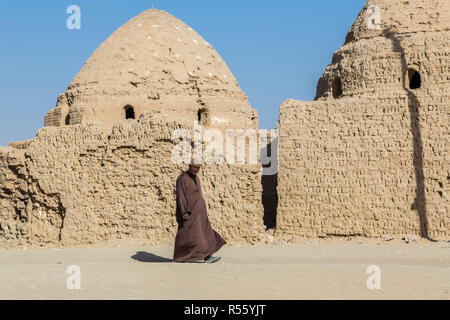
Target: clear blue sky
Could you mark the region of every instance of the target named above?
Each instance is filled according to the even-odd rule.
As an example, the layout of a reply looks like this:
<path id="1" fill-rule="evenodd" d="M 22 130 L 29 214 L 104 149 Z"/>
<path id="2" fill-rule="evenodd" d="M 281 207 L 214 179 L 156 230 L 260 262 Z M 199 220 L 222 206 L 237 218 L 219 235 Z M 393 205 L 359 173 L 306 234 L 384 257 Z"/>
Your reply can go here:
<path id="1" fill-rule="evenodd" d="M 274 128 L 277 122 L 279 105 L 286 99 L 312 100 L 315 96 L 316 84 L 325 67 L 331 63 L 332 55 L 344 42 L 347 31 L 364 5 L 365 0 L 319 0 L 315 1 L 307 0 L 191 0 L 187 1 L 175 0 L 43 0 L 37 1 L 1 0 L 0 8 L 0 145 L 6 145 L 11 141 L 19 141 L 33 138 L 37 130 L 42 127 L 45 113 L 55 106 L 58 94 L 63 93 L 85 62 L 100 44 L 119 27 L 141 12 L 150 8 L 155 4 L 155 8 L 167 11 L 192 27 L 211 44 L 225 60 L 252 104 L 259 112 L 261 128 Z M 80 6 L 82 14 L 82 30 L 67 30 L 66 25 L 67 16 L 66 8 L 73 4 Z"/>

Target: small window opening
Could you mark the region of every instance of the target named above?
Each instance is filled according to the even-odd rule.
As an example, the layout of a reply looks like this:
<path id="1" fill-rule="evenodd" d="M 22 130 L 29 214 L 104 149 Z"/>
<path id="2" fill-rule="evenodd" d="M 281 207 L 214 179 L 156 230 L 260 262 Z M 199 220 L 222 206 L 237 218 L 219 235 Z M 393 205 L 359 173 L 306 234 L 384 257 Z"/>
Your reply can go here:
<path id="1" fill-rule="evenodd" d="M 200 122 L 202 126 L 204 126 L 208 125 L 209 121 L 209 112 L 207 108 L 203 108 L 198 110 L 198 122 Z"/>
<path id="2" fill-rule="evenodd" d="M 134 109 L 133 107 L 128 105 L 124 108 L 125 110 L 125 118 L 128 119 L 135 119 L 135 114 Z"/>
<path id="3" fill-rule="evenodd" d="M 341 78 L 335 78 L 332 85 L 332 92 L 333 96 L 335 99 L 340 97 L 341 95 L 342 97 L 342 83 L 340 79 Z"/>
<path id="4" fill-rule="evenodd" d="M 409 69 L 408 71 L 409 83 L 409 88 L 412 89 L 417 89 L 421 88 L 421 77 L 419 72 L 413 69 Z"/>
<path id="5" fill-rule="evenodd" d="M 68 115 L 65 117 L 65 125 L 70 125 L 70 114 L 66 114 Z"/>

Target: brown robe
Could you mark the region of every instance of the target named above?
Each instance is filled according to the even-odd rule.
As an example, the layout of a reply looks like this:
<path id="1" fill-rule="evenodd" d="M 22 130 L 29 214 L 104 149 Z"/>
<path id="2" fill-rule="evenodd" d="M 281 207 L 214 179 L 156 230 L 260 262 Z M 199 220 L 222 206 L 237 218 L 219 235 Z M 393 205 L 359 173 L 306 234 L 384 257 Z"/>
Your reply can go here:
<path id="1" fill-rule="evenodd" d="M 175 245 L 173 261 L 178 262 L 193 262 L 200 261 L 218 251 L 226 242 L 211 226 L 207 214 L 206 204 L 203 197 L 199 178 L 184 171 L 178 178 L 176 184 L 176 200 L 177 204 L 176 213 L 176 217 L 178 224 L 178 229 L 175 241 Z"/>

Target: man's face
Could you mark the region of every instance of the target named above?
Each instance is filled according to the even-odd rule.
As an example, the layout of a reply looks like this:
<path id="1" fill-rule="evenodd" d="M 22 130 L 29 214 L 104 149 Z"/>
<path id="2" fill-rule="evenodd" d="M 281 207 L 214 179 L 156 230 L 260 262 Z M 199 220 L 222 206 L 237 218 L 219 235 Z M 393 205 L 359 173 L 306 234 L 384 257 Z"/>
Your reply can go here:
<path id="1" fill-rule="evenodd" d="M 189 167 L 189 171 L 192 175 L 196 176 L 200 169 L 200 166 L 194 165 L 190 165 Z"/>

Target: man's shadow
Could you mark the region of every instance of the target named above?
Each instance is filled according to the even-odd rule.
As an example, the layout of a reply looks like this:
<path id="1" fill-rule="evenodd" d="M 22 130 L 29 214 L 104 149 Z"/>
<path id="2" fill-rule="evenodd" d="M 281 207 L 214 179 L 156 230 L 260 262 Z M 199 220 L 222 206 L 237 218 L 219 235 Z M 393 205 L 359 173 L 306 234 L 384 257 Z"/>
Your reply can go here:
<path id="1" fill-rule="evenodd" d="M 132 259 L 140 262 L 159 263 L 164 263 L 173 262 L 173 260 L 162 257 L 143 251 L 137 251 L 136 254 L 131 257 Z"/>

